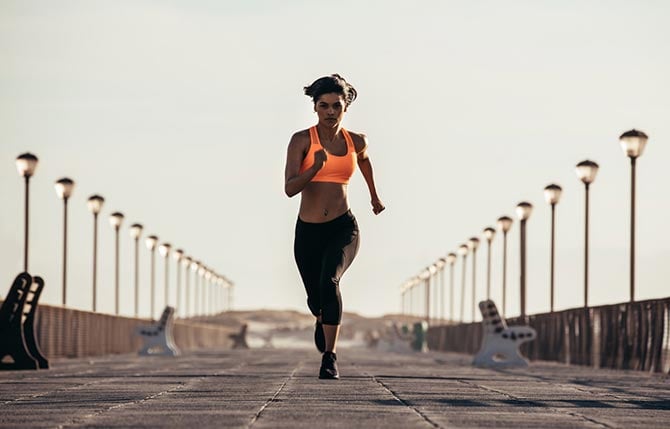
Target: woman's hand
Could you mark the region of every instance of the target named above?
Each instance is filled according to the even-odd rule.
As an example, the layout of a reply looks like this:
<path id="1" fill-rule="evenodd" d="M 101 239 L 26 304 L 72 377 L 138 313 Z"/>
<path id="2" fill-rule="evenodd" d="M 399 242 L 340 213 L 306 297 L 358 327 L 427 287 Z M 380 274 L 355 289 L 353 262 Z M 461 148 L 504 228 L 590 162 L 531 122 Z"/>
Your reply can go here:
<path id="1" fill-rule="evenodd" d="M 379 198 L 373 198 L 371 202 L 373 211 L 374 214 L 377 215 L 386 209 L 384 205 Z"/>
<path id="2" fill-rule="evenodd" d="M 322 169 L 324 165 L 327 160 L 327 155 L 325 150 L 323 149 L 322 149 L 314 153 L 314 166 L 316 169 L 318 171 Z"/>

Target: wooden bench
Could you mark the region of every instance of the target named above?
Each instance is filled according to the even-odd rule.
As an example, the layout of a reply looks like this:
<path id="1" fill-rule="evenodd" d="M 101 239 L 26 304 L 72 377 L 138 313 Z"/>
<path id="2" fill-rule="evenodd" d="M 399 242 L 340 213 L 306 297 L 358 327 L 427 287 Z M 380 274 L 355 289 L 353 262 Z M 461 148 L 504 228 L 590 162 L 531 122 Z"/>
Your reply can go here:
<path id="1" fill-rule="evenodd" d="M 21 273 L 15 279 L 6 298 L 0 308 L 0 369 L 8 370 L 21 369 L 47 369 L 49 365 L 48 361 L 40 349 L 36 339 L 34 324 L 39 298 L 44 286 L 44 280 L 37 276 L 33 277 L 27 273 Z"/>
<path id="2" fill-rule="evenodd" d="M 520 353 L 519 348 L 521 344 L 536 338 L 536 332 L 533 328 L 526 326 L 516 326 L 508 327 L 504 319 L 501 318 L 494 302 L 490 300 L 479 302 L 479 307 L 483 318 L 482 323 L 484 332 L 480 349 L 474 358 L 473 365 L 480 367 L 496 367 L 527 366 L 528 362 Z"/>
<path id="3" fill-rule="evenodd" d="M 155 323 L 148 325 L 141 325 L 136 328 L 136 334 L 140 336 L 144 342 L 143 346 L 137 354 L 147 356 L 151 355 L 176 356 L 181 353 L 174 342 L 173 333 L 174 315 L 175 311 L 174 307 L 166 306 L 159 320 Z"/>

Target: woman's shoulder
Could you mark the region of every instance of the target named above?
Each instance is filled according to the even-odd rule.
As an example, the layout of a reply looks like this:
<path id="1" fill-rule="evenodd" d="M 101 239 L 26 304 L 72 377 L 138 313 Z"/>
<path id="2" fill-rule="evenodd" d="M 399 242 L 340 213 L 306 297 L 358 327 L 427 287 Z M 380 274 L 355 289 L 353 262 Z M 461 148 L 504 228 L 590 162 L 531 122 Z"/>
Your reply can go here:
<path id="1" fill-rule="evenodd" d="M 311 143 L 309 129 L 306 129 L 294 132 L 289 142 L 288 149 L 290 151 L 298 151 L 304 153 L 306 153 Z"/>
<path id="2" fill-rule="evenodd" d="M 361 132 L 352 131 L 347 129 L 347 131 L 351 137 L 357 152 L 361 151 L 363 149 L 367 146 L 368 142 L 368 139 L 366 134 Z"/>
<path id="3" fill-rule="evenodd" d="M 294 132 L 291 138 L 290 142 L 292 143 L 296 142 L 300 143 L 309 142 L 310 140 L 310 133 L 309 128 L 307 129 L 301 130 Z"/>

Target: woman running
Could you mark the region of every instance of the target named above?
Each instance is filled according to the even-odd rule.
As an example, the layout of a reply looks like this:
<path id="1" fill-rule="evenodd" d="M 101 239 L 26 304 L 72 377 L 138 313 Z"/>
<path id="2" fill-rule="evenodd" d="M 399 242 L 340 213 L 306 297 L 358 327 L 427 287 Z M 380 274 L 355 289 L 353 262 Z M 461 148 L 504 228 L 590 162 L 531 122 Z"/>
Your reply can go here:
<path id="1" fill-rule="evenodd" d="M 373 214 L 380 214 L 385 208 L 375 189 L 372 166 L 367 153 L 367 140 L 366 135 L 345 130 L 341 125 L 345 112 L 357 96 L 356 89 L 336 73 L 319 79 L 303 89 L 304 93 L 312 99 L 318 119 L 317 125 L 295 133 L 289 141 L 285 172 L 285 192 L 290 198 L 301 192 L 301 200 L 295 233 L 294 252 L 295 260 L 307 293 L 307 305 L 316 319 L 314 339 L 317 349 L 323 354 L 319 379 L 340 379 L 336 363 L 336 347 L 342 315 L 342 303 L 339 285 L 341 277 L 353 261 L 359 248 L 359 232 L 356 220 L 349 207 L 347 199 L 347 186 L 357 164 L 367 184 L 370 194 Z"/>

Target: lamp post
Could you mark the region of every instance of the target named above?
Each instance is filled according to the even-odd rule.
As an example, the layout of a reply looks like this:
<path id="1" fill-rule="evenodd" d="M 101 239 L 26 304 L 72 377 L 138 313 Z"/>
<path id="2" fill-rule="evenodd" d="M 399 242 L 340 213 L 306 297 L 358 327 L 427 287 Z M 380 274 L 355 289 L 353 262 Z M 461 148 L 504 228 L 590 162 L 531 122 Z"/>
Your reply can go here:
<path id="1" fill-rule="evenodd" d="M 407 298 L 406 297 L 407 305 L 407 314 L 409 315 L 413 315 L 413 295 L 414 277 L 407 282 L 406 290 L 406 294 Z"/>
<path id="2" fill-rule="evenodd" d="M 636 159 L 641 156 L 647 143 L 648 137 L 644 132 L 634 129 L 623 133 L 620 137 L 620 143 L 624 153 L 631 159 L 631 189 L 630 244 L 630 302 L 635 302 L 635 223 L 636 213 L 635 209 L 636 199 Z"/>
<path id="3" fill-rule="evenodd" d="M 182 259 L 185 252 L 181 249 L 176 249 L 173 253 L 173 257 L 177 266 L 176 272 L 177 276 L 176 284 L 177 296 L 176 302 L 177 314 L 181 311 L 181 296 L 182 292 L 181 287 L 181 271 Z"/>
<path id="4" fill-rule="evenodd" d="M 187 304 L 188 309 L 190 316 L 196 316 L 196 308 L 197 302 L 195 298 L 197 291 L 197 275 L 198 265 L 197 261 L 193 258 L 191 258 L 191 264 L 189 265 L 189 269 L 193 274 L 193 281 L 194 281 L 192 289 L 193 291 L 189 291 L 188 297 L 189 295 L 188 301 L 192 296 L 193 300 L 192 311 L 191 310 L 191 305 Z"/>
<path id="5" fill-rule="evenodd" d="M 109 221 L 111 226 L 115 229 L 115 312 L 118 316 L 119 312 L 119 231 L 123 221 L 124 216 L 121 212 L 115 212 L 110 215 Z"/>
<path id="6" fill-rule="evenodd" d="M 414 309 L 413 314 L 416 316 L 420 315 L 421 300 L 420 293 L 420 289 L 421 279 L 419 275 L 415 275 L 414 282 L 412 289 L 414 297 L 413 302 L 413 307 Z"/>
<path id="7" fill-rule="evenodd" d="M 430 278 L 431 274 L 428 268 L 425 268 L 419 275 L 420 280 L 424 282 L 425 300 L 425 319 L 427 323 L 429 323 L 430 317 Z"/>
<path id="8" fill-rule="evenodd" d="M 130 226 L 130 235 L 134 242 L 134 279 L 135 301 L 135 317 L 138 317 L 139 313 L 139 239 L 141 235 L 143 228 L 141 224 L 136 223 Z"/>
<path id="9" fill-rule="evenodd" d="M 185 273 L 185 283 L 184 288 L 185 300 L 185 304 L 184 308 L 181 312 L 185 317 L 189 317 L 190 303 L 190 267 L 193 259 L 189 256 L 182 256 L 181 262 L 184 267 Z"/>
<path id="10" fill-rule="evenodd" d="M 223 277 L 224 276 L 220 276 L 219 279 L 219 300 L 218 298 L 219 303 L 218 307 L 219 309 L 219 313 L 223 313 L 224 309 L 223 294 L 223 290 L 226 286 L 226 282 Z"/>
<path id="11" fill-rule="evenodd" d="M 211 307 L 210 307 L 213 315 L 217 314 L 218 310 L 219 289 L 220 283 L 220 279 L 219 275 L 215 273 L 213 277 Z"/>
<path id="12" fill-rule="evenodd" d="M 507 262 L 507 234 L 511 227 L 513 223 L 513 219 L 507 216 L 503 216 L 498 218 L 497 223 L 498 229 L 500 229 L 503 234 L 503 256 L 502 279 L 502 318 L 505 319 L 506 303 L 506 282 L 507 274 L 506 270 Z"/>
<path id="13" fill-rule="evenodd" d="M 210 298 L 211 288 L 211 283 L 212 273 L 211 269 L 207 268 L 204 273 L 205 281 L 203 293 L 203 312 L 205 315 L 209 315 L 209 304 L 211 300 Z"/>
<path id="14" fill-rule="evenodd" d="M 446 257 L 442 257 L 437 260 L 435 264 L 437 268 L 439 275 L 439 286 L 440 294 L 439 301 L 439 320 L 441 324 L 445 322 L 445 290 L 444 279 L 445 275 L 444 270 L 447 262 Z"/>
<path id="15" fill-rule="evenodd" d="M 550 312 L 554 313 L 555 286 L 554 281 L 555 283 L 555 207 L 561 198 L 562 189 L 559 185 L 551 184 L 544 188 L 544 194 L 546 202 L 551 205 L 551 233 L 550 256 Z"/>
<path id="16" fill-rule="evenodd" d="M 452 252 L 447 254 L 446 261 L 450 266 L 450 280 L 449 303 L 449 316 L 451 321 L 455 321 L 454 312 L 454 266 L 457 259 L 457 254 Z"/>
<path id="17" fill-rule="evenodd" d="M 438 270 L 435 264 L 431 264 L 428 268 L 430 276 L 429 277 L 427 281 L 427 283 L 429 294 L 431 289 L 436 283 L 434 280 L 436 276 Z M 435 290 L 434 296 L 431 296 L 431 302 L 434 303 L 437 297 L 437 293 Z M 429 324 L 430 322 L 430 312 L 428 313 L 429 319 Z M 433 303 L 433 310 L 435 310 L 435 306 Z M 433 316 L 435 316 L 435 312 L 434 311 Z"/>
<path id="18" fill-rule="evenodd" d="M 462 256 L 463 265 L 462 263 L 462 287 L 461 292 L 460 315 L 460 322 L 463 323 L 464 321 L 465 292 L 466 274 L 466 262 L 467 256 L 469 249 L 466 244 L 462 244 L 458 249 L 458 253 Z"/>
<path id="19" fill-rule="evenodd" d="M 204 276 L 206 271 L 207 271 L 207 267 L 203 265 L 203 264 L 199 262 L 198 270 L 199 284 L 198 290 L 199 297 L 197 298 L 198 316 L 204 315 L 204 308 L 203 304 L 204 298 L 204 292 L 205 280 Z"/>
<path id="20" fill-rule="evenodd" d="M 410 279 L 410 283 L 408 286 L 408 307 L 409 311 L 408 314 L 410 315 L 414 315 L 414 301 L 413 297 L 414 293 L 414 287 L 416 283 L 416 277 L 412 277 L 414 278 Z"/>
<path id="21" fill-rule="evenodd" d="M 92 311 L 96 313 L 97 303 L 97 251 L 98 221 L 98 216 L 104 203 L 104 198 L 98 195 L 91 195 L 87 201 L 87 208 L 93 213 L 94 219 L 93 246 L 93 266 L 92 270 L 93 274 L 93 284 L 92 307 Z"/>
<path id="22" fill-rule="evenodd" d="M 229 281 L 228 284 L 228 290 L 227 303 L 228 301 L 227 307 L 229 311 L 232 310 L 233 306 L 233 296 L 234 292 L 233 290 L 234 286 L 234 282 Z"/>
<path id="23" fill-rule="evenodd" d="M 191 270 L 193 271 L 194 275 L 194 293 L 193 316 L 199 316 L 199 289 L 200 265 L 201 265 L 200 261 L 196 261 L 194 260 L 191 266 Z"/>
<path id="24" fill-rule="evenodd" d="M 472 304 L 471 321 L 474 322 L 475 320 L 476 296 L 476 252 L 479 245 L 479 239 L 475 237 L 471 237 L 468 241 L 468 246 L 472 253 Z"/>
<path id="25" fill-rule="evenodd" d="M 491 272 L 491 245 L 496 232 L 494 228 L 490 227 L 486 227 L 483 232 L 485 237 L 487 241 L 487 271 L 486 294 L 486 299 L 490 301 L 490 294 Z"/>
<path id="26" fill-rule="evenodd" d="M 531 204 L 527 202 L 522 202 L 517 205 L 516 210 L 517 216 L 520 221 L 520 307 L 521 317 L 526 317 L 526 223 L 528 218 L 529 218 L 533 208 Z"/>
<path id="27" fill-rule="evenodd" d="M 576 169 L 577 176 L 585 185 L 585 223 L 584 256 L 584 307 L 588 307 L 588 267 L 589 245 L 589 192 L 590 184 L 594 181 L 599 168 L 598 164 L 588 159 L 577 164 Z"/>
<path id="28" fill-rule="evenodd" d="M 164 305 L 167 306 L 169 305 L 169 258 L 171 246 L 169 243 L 161 243 L 158 248 L 159 253 L 162 258 L 163 256 L 164 262 Z"/>
<path id="29" fill-rule="evenodd" d="M 24 177 L 25 185 L 24 212 L 24 272 L 28 272 L 29 237 L 29 181 L 35 171 L 39 159 L 34 155 L 30 153 L 25 153 L 20 155 L 16 159 L 16 166 L 19 174 Z"/>
<path id="30" fill-rule="evenodd" d="M 62 283 L 62 305 L 66 306 L 67 274 L 67 203 L 73 190 L 75 182 L 68 178 L 61 178 L 55 183 L 55 187 L 58 197 L 63 200 L 63 260 Z"/>
<path id="31" fill-rule="evenodd" d="M 158 237 L 154 235 L 149 235 L 145 240 L 145 244 L 147 248 L 151 253 L 150 278 L 150 312 L 152 320 L 155 316 L 155 254 L 156 246 L 158 241 Z"/>

